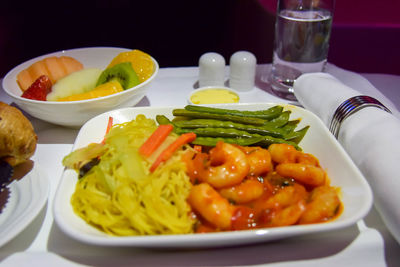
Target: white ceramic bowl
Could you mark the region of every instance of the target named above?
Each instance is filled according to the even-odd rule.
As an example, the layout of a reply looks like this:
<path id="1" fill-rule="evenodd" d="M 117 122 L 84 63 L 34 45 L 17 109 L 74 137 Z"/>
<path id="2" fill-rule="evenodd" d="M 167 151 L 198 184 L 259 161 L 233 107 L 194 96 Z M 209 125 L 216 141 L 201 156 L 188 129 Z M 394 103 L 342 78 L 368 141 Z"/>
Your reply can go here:
<path id="1" fill-rule="evenodd" d="M 194 105 L 201 104 L 231 104 L 238 103 L 240 102 L 240 98 L 239 94 L 235 90 L 228 87 L 220 86 L 204 86 L 206 87 L 201 87 L 191 92 L 188 98 L 188 99 L 189 104 L 196 104 Z M 199 103 L 193 99 L 194 96 L 200 94 L 204 95 L 203 96 L 203 102 Z M 226 102 L 226 100 L 233 96 L 237 96 L 238 100 L 237 102 Z M 208 92 L 210 93 L 207 95 L 202 93 L 205 93 Z M 220 91 L 220 93 L 216 93 L 216 91 Z M 225 95 L 225 99 L 223 99 L 224 97 Z M 218 96 L 215 95 L 217 94 Z"/>
<path id="2" fill-rule="evenodd" d="M 134 87 L 112 95 L 88 100 L 59 102 L 55 101 L 40 101 L 22 98 L 22 92 L 16 81 L 17 74 L 22 70 L 28 67 L 35 62 L 49 56 L 70 56 L 81 62 L 85 68 L 89 68 L 94 67 L 102 69 L 106 68 L 113 58 L 121 52 L 128 51 L 132 49 L 105 47 L 94 47 L 92 48 L 81 48 L 61 51 L 41 56 L 30 60 L 19 65 L 11 70 L 5 77 L 2 85 L 5 91 L 21 109 L 34 117 L 41 119 L 48 122 L 69 127 L 78 127 L 82 125 L 91 118 L 107 111 L 124 107 L 130 107 L 135 105 L 143 98 L 151 83 L 157 75 L 159 67 L 157 62 L 153 57 L 152 59 L 155 67 L 153 75 L 148 79 L 142 83 Z"/>

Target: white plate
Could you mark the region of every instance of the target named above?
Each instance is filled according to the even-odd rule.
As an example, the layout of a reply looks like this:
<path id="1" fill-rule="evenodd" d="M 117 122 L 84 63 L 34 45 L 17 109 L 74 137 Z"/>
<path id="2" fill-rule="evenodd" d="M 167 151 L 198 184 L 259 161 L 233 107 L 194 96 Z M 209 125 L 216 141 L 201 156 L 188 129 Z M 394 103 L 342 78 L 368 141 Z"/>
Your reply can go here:
<path id="1" fill-rule="evenodd" d="M 37 215 L 46 203 L 49 191 L 49 183 L 44 171 L 35 163 L 33 169 L 20 180 L 12 183 L 8 186 L 10 193 L 8 201 L 1 214 L 0 215 L 0 247 L 7 243 L 28 226 Z"/>
<path id="2" fill-rule="evenodd" d="M 352 225 L 365 216 L 371 207 L 372 203 L 372 195 L 370 187 L 361 173 L 344 150 L 323 124 L 319 118 L 305 109 L 283 103 L 286 109 L 292 110 L 292 118 L 302 118 L 299 127 L 310 125 L 309 131 L 300 144 L 306 152 L 312 153 L 318 157 L 322 166 L 326 169 L 333 185 L 341 188 L 344 211 L 338 219 L 327 223 L 308 225 L 303 225 L 231 232 L 177 235 L 113 237 L 106 234 L 89 225 L 74 213 L 69 201 L 74 191 L 77 180 L 77 173 L 72 170 L 66 170 L 63 174 L 56 195 L 53 208 L 55 220 L 61 229 L 68 235 L 83 242 L 97 245 L 120 246 L 153 247 L 209 247 L 255 243 L 262 242 L 300 235 L 335 230 Z M 174 107 L 166 107 L 160 108 L 144 107 L 142 108 L 127 108 L 108 112 L 100 115 L 90 120 L 81 128 L 74 145 L 74 150 L 87 145 L 92 142 L 101 142 L 106 128 L 109 116 L 113 116 L 115 124 L 131 120 L 139 114 L 143 114 L 154 119 L 157 114 L 163 114 L 171 118 L 171 112 Z M 258 110 L 268 108 L 276 104 L 245 104 L 223 105 L 223 107 L 247 110 Z"/>

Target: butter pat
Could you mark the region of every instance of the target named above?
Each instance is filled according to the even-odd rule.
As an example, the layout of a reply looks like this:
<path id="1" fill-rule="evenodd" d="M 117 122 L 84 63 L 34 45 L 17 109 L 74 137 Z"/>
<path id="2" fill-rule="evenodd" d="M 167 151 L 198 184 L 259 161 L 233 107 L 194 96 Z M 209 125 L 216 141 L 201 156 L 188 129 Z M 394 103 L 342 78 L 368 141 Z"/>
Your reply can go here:
<path id="1" fill-rule="evenodd" d="M 239 101 L 239 95 L 229 88 L 208 87 L 206 88 L 201 88 L 196 90 L 190 95 L 190 99 L 189 99 L 192 104 L 213 104 L 234 103 L 238 103 Z"/>

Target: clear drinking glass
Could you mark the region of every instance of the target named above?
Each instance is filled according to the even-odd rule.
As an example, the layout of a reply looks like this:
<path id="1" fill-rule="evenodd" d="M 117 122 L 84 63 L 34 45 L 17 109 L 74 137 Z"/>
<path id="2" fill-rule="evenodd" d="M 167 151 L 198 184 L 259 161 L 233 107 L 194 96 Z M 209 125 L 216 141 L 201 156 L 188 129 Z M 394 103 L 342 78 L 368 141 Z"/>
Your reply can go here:
<path id="1" fill-rule="evenodd" d="M 293 90 L 293 82 L 303 73 L 316 72 L 320 72 L 324 70 L 327 60 L 328 51 L 335 0 L 278 0 L 277 13 L 275 27 L 275 35 L 273 57 L 273 61 L 271 71 L 267 78 L 274 92 L 281 97 L 289 99 L 294 99 Z"/>

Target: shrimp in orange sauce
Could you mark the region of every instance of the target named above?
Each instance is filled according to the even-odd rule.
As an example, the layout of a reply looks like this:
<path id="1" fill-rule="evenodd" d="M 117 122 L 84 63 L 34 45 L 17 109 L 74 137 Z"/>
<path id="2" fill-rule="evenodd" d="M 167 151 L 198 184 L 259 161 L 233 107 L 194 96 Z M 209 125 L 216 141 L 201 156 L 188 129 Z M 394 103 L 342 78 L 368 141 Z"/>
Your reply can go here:
<path id="1" fill-rule="evenodd" d="M 299 152 L 296 157 L 296 163 L 300 163 L 307 164 L 319 167 L 319 162 L 317 158 L 311 154 L 307 153 Z"/>
<path id="2" fill-rule="evenodd" d="M 280 175 L 284 177 L 290 177 L 304 184 L 312 186 L 320 186 L 325 184 L 326 178 L 326 174 L 324 170 L 319 167 L 314 166 L 309 164 L 297 163 L 283 163 L 276 166 L 276 172 Z"/>
<path id="3" fill-rule="evenodd" d="M 305 224 L 323 222 L 331 219 L 335 217 L 340 210 L 341 204 L 337 191 L 337 189 L 329 186 L 321 186 L 313 189 L 307 202 L 305 211 L 302 215 L 299 222 L 301 224 Z"/>
<path id="4" fill-rule="evenodd" d="M 319 162 L 317 158 L 311 154 L 302 152 L 295 149 L 295 147 L 291 145 L 287 144 L 271 144 L 268 149 L 269 152 L 273 161 L 278 164 L 285 163 L 301 163 L 308 164 L 316 166 L 319 166 Z"/>
<path id="5" fill-rule="evenodd" d="M 230 204 L 228 200 L 220 195 L 212 186 L 206 183 L 200 183 L 202 184 L 194 185 L 192 188 L 187 199 L 192 208 L 211 224 L 220 229 L 225 230 L 230 229 L 231 225 L 231 219 L 233 215 L 235 210 L 234 206 Z"/>
<path id="6" fill-rule="evenodd" d="M 262 175 L 267 173 L 273 169 L 272 160 L 271 161 L 271 156 L 268 150 L 260 147 L 247 147 L 241 146 L 240 149 L 245 152 L 250 166 L 249 175 L 256 176 Z"/>
<path id="7" fill-rule="evenodd" d="M 271 157 L 274 162 L 279 164 L 282 163 L 292 163 L 296 162 L 296 159 L 298 155 L 299 151 L 296 150 L 293 146 L 286 144 L 272 144 L 268 147 L 268 151 L 270 152 Z"/>
<path id="8" fill-rule="evenodd" d="M 263 204 L 260 205 L 259 210 L 257 216 L 259 216 L 259 224 L 264 227 L 268 227 L 285 226 L 295 224 L 299 219 L 303 213 L 305 209 L 306 203 L 306 199 L 308 195 L 306 189 L 302 186 L 296 183 L 292 184 L 294 185 L 284 187 L 278 191 Z"/>
<path id="9" fill-rule="evenodd" d="M 219 193 L 224 197 L 230 201 L 239 204 L 246 203 L 259 198 L 263 194 L 264 190 L 264 186 L 259 180 L 252 178 L 248 178 L 241 183 L 237 185 L 230 187 L 220 189 Z"/>
<path id="10" fill-rule="evenodd" d="M 218 142 L 216 146 L 212 149 L 210 151 L 208 155 L 204 153 L 198 153 L 193 160 L 193 164 L 195 169 L 190 175 L 195 176 L 191 178 L 197 179 L 201 182 L 206 182 L 216 188 L 221 188 L 238 184 L 245 178 L 249 171 L 250 167 L 246 155 L 242 150 L 235 146 L 224 142 Z"/>
<path id="11" fill-rule="evenodd" d="M 286 144 L 272 144 L 269 148 L 273 161 L 277 163 L 275 170 L 280 175 L 284 177 L 290 177 L 304 184 L 312 186 L 320 186 L 325 184 L 326 180 L 326 172 L 320 167 L 319 162 L 314 156 L 308 153 L 304 153 L 296 150 L 293 146 Z"/>
<path id="12" fill-rule="evenodd" d="M 341 204 L 337 189 L 330 186 L 326 172 L 321 167 L 317 158 L 311 154 L 296 150 L 293 146 L 285 144 L 273 144 L 267 149 L 259 147 L 244 147 L 220 142 L 207 153 L 196 151 L 183 159 L 186 163 L 189 175 L 194 185 L 189 194 L 188 201 L 200 222 L 195 231 L 200 232 L 239 230 L 266 227 L 272 227 L 325 222 L 336 218 L 340 212 Z"/>

